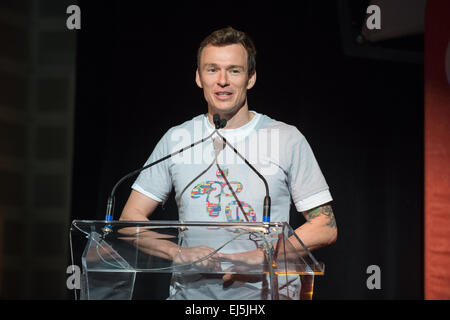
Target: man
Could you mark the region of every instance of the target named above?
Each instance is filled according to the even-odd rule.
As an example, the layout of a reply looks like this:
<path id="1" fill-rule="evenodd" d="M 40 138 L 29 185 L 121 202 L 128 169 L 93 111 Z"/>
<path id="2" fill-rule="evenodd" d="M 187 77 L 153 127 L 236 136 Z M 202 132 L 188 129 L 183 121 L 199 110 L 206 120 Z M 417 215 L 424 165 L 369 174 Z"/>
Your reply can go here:
<path id="1" fill-rule="evenodd" d="M 256 79 L 255 47 L 250 38 L 244 33 L 229 27 L 214 32 L 202 42 L 198 51 L 197 66 L 195 81 L 202 90 L 208 106 L 208 112 L 169 130 L 159 142 L 147 162 L 147 164 L 188 145 L 214 131 L 213 114 L 227 120 L 225 128 L 220 130 L 221 134 L 246 157 L 254 157 L 254 165 L 268 181 L 272 200 L 271 221 L 288 221 L 291 198 L 299 212 L 306 218 L 306 222 L 295 231 L 310 251 L 333 243 L 337 237 L 336 223 L 330 203 L 332 199 L 329 189 L 305 137 L 294 127 L 249 110 L 246 92 L 255 85 Z M 168 160 L 142 172 L 136 181 L 121 216 L 121 220 L 147 220 L 158 205 L 165 201 L 174 186 L 180 221 L 262 221 L 264 187 L 260 179 L 242 161 L 238 161 L 230 148 L 216 149 L 211 141 L 196 146 L 178 158 Z M 212 248 L 201 244 L 180 250 L 180 246 L 165 240 L 152 247 L 152 252 L 162 257 L 178 262 L 195 261 L 213 252 Z M 258 254 L 249 254 L 219 255 L 232 260 L 259 261 Z M 212 258 L 201 263 L 206 266 L 216 267 L 217 263 Z M 233 281 L 233 275 L 225 274 L 223 281 Z M 218 167 L 209 166 L 208 160 L 215 160 Z M 208 155 L 213 149 L 216 156 Z"/>

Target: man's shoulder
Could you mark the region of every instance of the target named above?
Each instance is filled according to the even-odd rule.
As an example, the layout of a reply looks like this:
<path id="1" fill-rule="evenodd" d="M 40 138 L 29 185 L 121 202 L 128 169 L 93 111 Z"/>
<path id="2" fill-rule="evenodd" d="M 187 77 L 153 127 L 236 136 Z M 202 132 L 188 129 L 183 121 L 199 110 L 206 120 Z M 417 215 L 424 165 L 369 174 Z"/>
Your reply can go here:
<path id="1" fill-rule="evenodd" d="M 192 118 L 179 124 L 175 125 L 171 127 L 165 132 L 161 138 L 160 142 L 167 144 L 169 148 L 173 148 L 180 145 L 180 143 L 184 146 L 188 145 L 204 137 L 205 133 L 204 123 L 205 119 L 204 120 L 205 114 L 199 115 Z"/>
<path id="2" fill-rule="evenodd" d="M 196 116 L 179 124 L 173 126 L 168 129 L 165 135 L 170 135 L 178 131 L 182 132 L 183 131 L 193 131 L 196 126 L 202 126 L 203 124 L 205 115 L 201 113 L 201 115 Z"/>
<path id="3" fill-rule="evenodd" d="M 304 137 L 300 130 L 299 130 L 297 126 L 278 120 L 273 119 L 269 117 L 266 115 L 261 115 L 261 125 L 259 129 L 271 130 L 275 130 L 279 132 L 281 138 L 282 137 L 288 138 L 295 139 L 293 138 L 299 139 L 303 139 Z"/>
<path id="4" fill-rule="evenodd" d="M 179 129 L 183 128 L 187 129 L 192 128 L 194 127 L 196 123 L 199 124 L 203 124 L 205 116 L 205 114 L 201 114 L 192 118 L 181 123 L 170 128 L 169 130 Z"/>

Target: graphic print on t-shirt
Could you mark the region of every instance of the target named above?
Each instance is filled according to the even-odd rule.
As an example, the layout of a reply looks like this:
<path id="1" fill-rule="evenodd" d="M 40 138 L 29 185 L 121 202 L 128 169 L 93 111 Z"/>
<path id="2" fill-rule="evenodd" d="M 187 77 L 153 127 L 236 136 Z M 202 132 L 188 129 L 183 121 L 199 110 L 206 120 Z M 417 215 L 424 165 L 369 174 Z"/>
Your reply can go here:
<path id="1" fill-rule="evenodd" d="M 224 211 L 227 221 L 232 222 L 243 222 L 244 220 L 237 201 L 235 200 L 231 191 L 228 187 L 220 171 L 216 171 L 216 176 L 220 181 L 206 181 L 199 184 L 194 187 L 191 192 L 191 199 L 200 199 L 201 197 L 206 195 L 205 201 L 206 211 L 210 217 L 215 218 L 219 217 L 220 214 L 225 201 L 227 201 L 230 196 L 232 200 L 225 204 Z M 250 222 L 256 222 L 256 215 L 251 205 L 243 201 L 240 201 L 245 214 Z M 243 189 L 243 184 L 237 181 L 229 181 L 230 185 L 237 196 Z M 224 169 L 223 171 L 227 178 L 228 176 L 228 169 Z"/>

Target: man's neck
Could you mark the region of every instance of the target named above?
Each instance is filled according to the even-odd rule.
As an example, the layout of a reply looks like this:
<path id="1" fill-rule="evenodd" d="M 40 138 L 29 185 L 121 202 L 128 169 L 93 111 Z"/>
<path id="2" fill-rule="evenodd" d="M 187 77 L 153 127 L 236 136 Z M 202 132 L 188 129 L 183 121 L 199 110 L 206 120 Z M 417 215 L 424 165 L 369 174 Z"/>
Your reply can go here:
<path id="1" fill-rule="evenodd" d="M 224 113 L 217 112 L 222 119 L 226 119 L 227 121 L 226 127 L 223 129 L 234 129 L 239 128 L 243 126 L 252 120 L 255 115 L 255 114 L 249 111 L 247 107 L 242 107 L 235 113 L 234 114 Z M 208 113 L 208 119 L 211 124 L 214 125 L 213 118 L 214 113 L 211 113 L 214 111 L 209 110 Z"/>

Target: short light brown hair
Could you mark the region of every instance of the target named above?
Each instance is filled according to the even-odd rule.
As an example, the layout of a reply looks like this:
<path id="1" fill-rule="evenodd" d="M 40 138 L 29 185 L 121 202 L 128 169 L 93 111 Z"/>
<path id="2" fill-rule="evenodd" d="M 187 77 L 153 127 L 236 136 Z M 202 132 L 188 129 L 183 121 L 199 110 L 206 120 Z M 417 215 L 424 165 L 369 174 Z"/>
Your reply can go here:
<path id="1" fill-rule="evenodd" d="M 254 44 L 252 40 L 245 32 L 239 31 L 231 27 L 227 27 L 213 32 L 202 41 L 198 50 L 197 57 L 197 67 L 200 68 L 200 59 L 202 51 L 205 47 L 209 45 L 218 46 L 224 46 L 234 44 L 240 44 L 246 49 L 248 56 L 247 66 L 248 68 L 248 74 L 251 75 L 255 72 L 256 68 L 256 49 Z"/>

